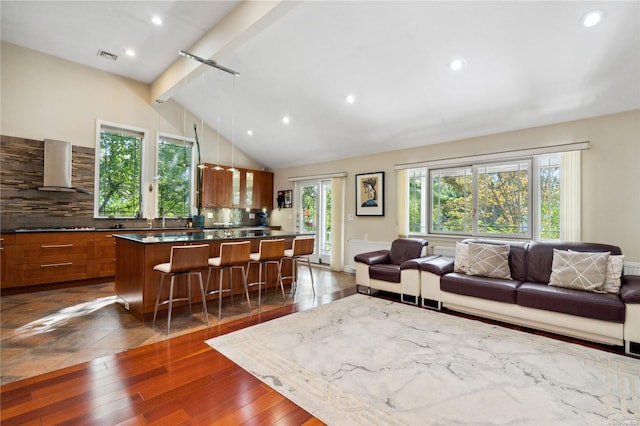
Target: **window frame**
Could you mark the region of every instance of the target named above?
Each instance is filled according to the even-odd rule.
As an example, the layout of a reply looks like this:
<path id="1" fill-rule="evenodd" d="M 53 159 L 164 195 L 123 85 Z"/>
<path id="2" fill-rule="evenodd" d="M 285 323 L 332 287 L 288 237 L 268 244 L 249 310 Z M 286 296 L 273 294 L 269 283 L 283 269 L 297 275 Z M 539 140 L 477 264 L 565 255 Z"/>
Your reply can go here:
<path id="1" fill-rule="evenodd" d="M 421 232 L 411 231 L 411 223 L 407 220 L 408 235 L 423 236 L 431 236 L 441 238 L 484 237 L 506 239 L 532 239 L 541 240 L 541 215 L 540 204 L 541 190 L 539 180 L 542 160 L 558 156 L 561 180 L 564 176 L 561 168 L 563 151 L 534 155 L 469 162 L 456 162 L 449 164 L 443 163 L 436 166 L 428 166 L 408 168 L 407 179 L 407 192 L 411 186 L 410 179 L 416 179 L 418 173 L 423 181 L 423 186 L 429 193 L 421 195 L 422 199 L 426 199 L 426 207 L 421 219 L 421 228 L 428 232 Z M 520 162 L 527 161 L 529 170 L 528 183 L 529 190 L 528 199 L 529 212 L 528 219 L 528 233 L 504 234 L 478 232 L 478 202 L 477 191 L 478 182 L 477 177 L 479 168 Z M 432 184 L 431 171 L 459 170 L 472 169 L 472 224 L 470 232 L 438 231 L 433 229 Z M 407 193 L 407 219 L 409 219 L 409 204 L 411 200 L 411 194 Z"/>
<path id="2" fill-rule="evenodd" d="M 162 132 L 156 132 L 154 164 L 154 174 L 152 178 L 155 188 L 153 200 L 151 202 L 154 207 L 153 215 L 157 218 L 161 218 L 159 209 L 160 201 L 159 177 L 160 153 L 160 146 L 161 140 L 166 139 L 180 143 L 188 144 L 191 146 L 190 167 L 189 211 L 190 215 L 194 214 L 195 209 L 197 209 L 196 202 L 196 183 L 198 166 L 196 156 L 196 139 L 183 136 Z"/>
<path id="3" fill-rule="evenodd" d="M 100 170 L 101 134 L 104 128 L 116 131 L 120 131 L 125 134 L 129 134 L 142 135 L 140 150 L 140 180 L 139 184 L 140 200 L 139 212 L 142 216 L 146 210 L 146 205 L 143 187 L 144 187 L 145 177 L 147 168 L 144 160 L 147 153 L 148 136 L 149 130 L 127 125 L 101 120 L 96 120 L 96 146 L 94 184 L 94 219 L 105 219 L 109 218 L 124 219 L 136 218 L 137 214 L 133 216 L 108 216 L 101 215 L 99 211 L 100 201 Z"/>

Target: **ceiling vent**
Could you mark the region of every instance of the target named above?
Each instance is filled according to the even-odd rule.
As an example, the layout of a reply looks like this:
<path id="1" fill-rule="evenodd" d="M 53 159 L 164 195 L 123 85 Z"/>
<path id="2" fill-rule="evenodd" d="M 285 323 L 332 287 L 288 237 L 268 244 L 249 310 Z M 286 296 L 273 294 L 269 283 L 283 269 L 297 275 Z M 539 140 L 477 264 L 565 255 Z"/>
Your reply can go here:
<path id="1" fill-rule="evenodd" d="M 115 61 L 117 60 L 118 56 L 109 52 L 99 49 L 97 53 L 97 56 L 110 60 Z"/>

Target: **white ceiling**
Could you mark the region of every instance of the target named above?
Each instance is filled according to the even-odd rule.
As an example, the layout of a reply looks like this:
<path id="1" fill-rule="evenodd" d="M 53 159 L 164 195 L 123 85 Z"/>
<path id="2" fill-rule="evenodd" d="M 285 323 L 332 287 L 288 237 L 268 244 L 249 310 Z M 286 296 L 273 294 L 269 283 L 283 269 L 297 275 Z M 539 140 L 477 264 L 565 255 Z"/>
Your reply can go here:
<path id="1" fill-rule="evenodd" d="M 285 2 L 275 7 L 270 15 L 210 58 L 242 74 L 236 78 L 202 65 L 172 97 L 216 129 L 220 112 L 220 133 L 254 159 L 273 169 L 386 151 L 630 110 L 640 108 L 640 1 L 562 2 L 311 1 Z M 188 50 L 241 2 L 233 1 L 117 1 L 107 2 L 45 1 L 1 1 L 1 39 L 15 44 L 152 84 L 179 58 L 177 50 Z M 580 22 L 582 16 L 593 9 L 605 10 L 605 20 L 597 27 L 585 28 Z M 447 68 L 453 57 L 464 57 L 467 66 L 456 74 Z M 99 48 L 120 56 L 116 63 L 95 56 Z M 165 21 L 161 28 L 149 25 L 149 15 L 160 14 Z M 135 59 L 124 55 L 125 47 L 137 50 Z M 344 102 L 349 93 L 357 97 L 354 104 Z M 280 122 L 283 115 L 292 117 L 289 126 Z"/>

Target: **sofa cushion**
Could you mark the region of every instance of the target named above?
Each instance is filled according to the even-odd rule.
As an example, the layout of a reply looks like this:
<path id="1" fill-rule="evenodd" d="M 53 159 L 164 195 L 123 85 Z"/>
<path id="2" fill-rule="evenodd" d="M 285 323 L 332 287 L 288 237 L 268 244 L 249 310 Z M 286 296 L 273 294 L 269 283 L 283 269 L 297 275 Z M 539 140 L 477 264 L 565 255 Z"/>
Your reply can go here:
<path id="1" fill-rule="evenodd" d="M 593 291 L 602 292 L 606 275 L 609 252 L 581 252 L 560 250 L 554 249 L 554 253 L 552 263 L 552 271 L 550 277 L 549 285 L 554 286 L 586 291 Z"/>
<path id="2" fill-rule="evenodd" d="M 469 271 L 469 254 L 468 250 L 469 248 L 468 244 L 464 243 L 456 242 L 456 247 L 454 263 L 454 272 L 459 273 L 467 274 Z"/>
<path id="3" fill-rule="evenodd" d="M 447 256 L 433 256 L 433 257 L 426 259 L 420 263 L 420 270 L 432 273 L 440 276 L 454 271 L 454 262 L 452 258 Z"/>
<path id="4" fill-rule="evenodd" d="M 568 314 L 600 320 L 621 323 L 625 321 L 625 306 L 617 295 L 611 294 L 586 292 L 579 290 L 557 287 L 536 283 L 525 282 L 518 287 L 517 304 L 522 306 Z"/>
<path id="5" fill-rule="evenodd" d="M 529 246 L 526 264 L 526 278 L 521 281 L 548 284 L 552 268 L 553 254 L 553 249 L 566 250 L 571 250 L 583 252 L 609 252 L 613 255 L 618 255 L 622 254 L 621 249 L 616 246 L 604 244 L 575 242 L 550 242 L 530 241 Z M 511 268 L 512 278 L 517 279 L 513 268 Z"/>
<path id="6" fill-rule="evenodd" d="M 374 279 L 381 280 L 389 282 L 400 283 L 401 279 L 400 265 L 392 264 L 374 264 L 369 267 L 369 275 L 370 279 Z"/>
<path id="7" fill-rule="evenodd" d="M 441 291 L 476 297 L 491 300 L 508 303 L 516 304 L 516 291 L 521 281 L 507 280 L 493 278 L 473 276 L 454 272 L 440 277 L 440 287 Z"/>
<path id="8" fill-rule="evenodd" d="M 464 239 L 462 243 L 475 243 L 488 244 L 509 245 L 509 267 L 511 278 L 516 281 L 526 281 L 526 265 L 527 253 L 530 241 L 520 242 L 503 240 L 483 239 Z"/>
<path id="9" fill-rule="evenodd" d="M 624 267 L 624 255 L 610 255 L 608 259 L 607 271 L 604 285 L 603 290 L 609 293 L 617 294 L 620 292 L 621 282 L 621 278 Z"/>
<path id="10" fill-rule="evenodd" d="M 392 243 L 389 255 L 391 263 L 399 265 L 408 260 L 421 257 L 423 250 L 428 244 L 427 240 L 422 239 L 402 238 L 398 238 L 392 242 Z"/>
<path id="11" fill-rule="evenodd" d="M 473 275 L 496 278 L 506 279 L 511 280 L 508 258 L 509 254 L 509 245 L 484 244 L 476 243 L 469 243 L 469 270 L 468 274 Z"/>

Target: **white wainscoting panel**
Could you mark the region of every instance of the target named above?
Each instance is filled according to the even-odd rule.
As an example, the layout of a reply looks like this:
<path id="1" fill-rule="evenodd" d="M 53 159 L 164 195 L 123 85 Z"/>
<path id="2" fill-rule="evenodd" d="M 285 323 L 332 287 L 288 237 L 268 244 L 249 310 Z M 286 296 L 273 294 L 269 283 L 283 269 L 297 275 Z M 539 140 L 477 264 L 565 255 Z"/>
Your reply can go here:
<path id="1" fill-rule="evenodd" d="M 372 241 L 368 240 L 350 239 L 348 242 L 348 257 L 347 262 L 344 268 L 344 271 L 347 272 L 355 273 L 355 267 L 354 256 L 358 254 L 372 251 L 381 250 L 389 250 L 391 246 L 391 242 Z"/>
<path id="2" fill-rule="evenodd" d="M 437 255 L 447 256 L 451 257 L 455 257 L 455 250 L 456 250 L 455 246 L 439 246 L 437 245 L 432 247 L 432 254 Z"/>
<path id="3" fill-rule="evenodd" d="M 624 270 L 623 275 L 640 275 L 640 262 L 624 262 Z"/>

